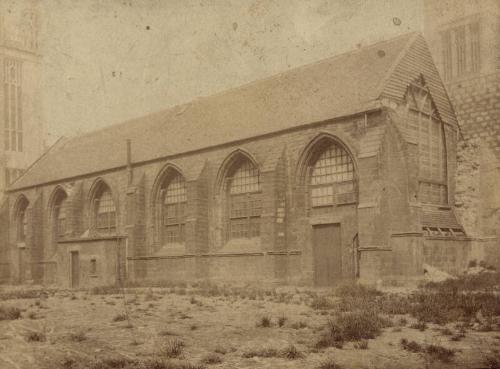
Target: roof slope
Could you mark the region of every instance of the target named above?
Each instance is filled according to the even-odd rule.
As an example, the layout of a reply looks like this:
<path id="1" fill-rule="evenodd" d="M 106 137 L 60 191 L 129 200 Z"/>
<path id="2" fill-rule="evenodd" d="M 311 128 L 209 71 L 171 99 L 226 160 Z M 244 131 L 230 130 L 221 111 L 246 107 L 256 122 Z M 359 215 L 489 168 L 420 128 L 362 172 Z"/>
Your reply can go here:
<path id="1" fill-rule="evenodd" d="M 192 102 L 67 140 L 48 152 L 11 186 L 11 190 L 18 189 L 124 166 L 126 162 L 126 139 L 132 139 L 132 159 L 134 163 L 161 158 L 266 134 L 364 111 L 377 106 L 378 100 L 387 83 L 395 84 L 391 78 L 394 71 L 400 73 L 398 67 L 416 40 L 425 43 L 420 35 L 408 34 L 304 66 L 215 95 L 198 99 Z M 433 64 L 431 59 L 418 62 Z M 413 55 L 412 59 L 423 59 L 418 55 Z"/>

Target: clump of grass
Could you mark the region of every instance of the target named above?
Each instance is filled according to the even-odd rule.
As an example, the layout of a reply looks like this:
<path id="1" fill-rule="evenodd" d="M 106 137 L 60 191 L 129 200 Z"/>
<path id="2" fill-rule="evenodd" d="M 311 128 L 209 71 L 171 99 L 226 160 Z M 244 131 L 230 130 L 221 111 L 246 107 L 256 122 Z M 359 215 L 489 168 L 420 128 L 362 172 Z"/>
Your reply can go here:
<path id="1" fill-rule="evenodd" d="M 369 343 L 368 345 L 368 340 L 361 340 L 359 341 L 354 343 L 354 348 L 357 349 L 364 350 L 368 349 Z"/>
<path id="2" fill-rule="evenodd" d="M 287 318 L 283 315 L 278 318 L 278 325 L 279 327 L 283 327 L 285 324 L 287 320 Z"/>
<path id="3" fill-rule="evenodd" d="M 263 316 L 257 321 L 256 326 L 259 327 L 264 328 L 268 328 L 272 326 L 272 322 L 271 317 L 267 316 Z"/>
<path id="4" fill-rule="evenodd" d="M 427 329 L 427 325 L 426 323 L 422 321 L 418 321 L 418 322 L 411 324 L 409 327 L 413 329 L 416 329 L 423 332 L 424 331 Z"/>
<path id="5" fill-rule="evenodd" d="M 26 340 L 29 342 L 44 342 L 46 341 L 46 337 L 45 333 L 41 332 L 33 331 L 34 332 L 29 332 L 26 336 Z"/>
<path id="6" fill-rule="evenodd" d="M 298 321 L 300 322 L 295 322 L 290 325 L 291 328 L 294 329 L 302 329 L 308 327 L 307 323 L 303 321 Z"/>
<path id="7" fill-rule="evenodd" d="M 177 358 L 181 356 L 185 347 L 184 342 L 178 339 L 172 339 L 174 340 L 167 341 L 165 344 L 162 348 L 161 353 L 165 356 L 169 358 Z"/>
<path id="8" fill-rule="evenodd" d="M 500 368 L 500 356 L 497 352 L 496 354 L 486 356 L 484 360 L 484 365 L 485 365 L 487 369 L 493 369 Z"/>
<path id="9" fill-rule="evenodd" d="M 37 319 L 37 315 L 36 312 L 32 311 L 27 314 L 27 318 L 33 320 Z"/>
<path id="10" fill-rule="evenodd" d="M 179 334 L 175 332 L 168 330 L 162 330 L 158 332 L 158 335 L 161 336 L 178 336 Z"/>
<path id="11" fill-rule="evenodd" d="M 332 359 L 328 359 L 320 364 L 320 365 L 315 368 L 317 369 L 344 369 Z"/>
<path id="12" fill-rule="evenodd" d="M 209 365 L 218 364 L 222 363 L 223 362 L 223 358 L 215 353 L 209 353 L 201 359 L 201 363 Z"/>
<path id="13" fill-rule="evenodd" d="M 112 320 L 114 322 L 118 322 L 127 320 L 127 315 L 123 313 L 122 313 L 115 315 Z"/>
<path id="14" fill-rule="evenodd" d="M 329 310 L 334 308 L 335 306 L 334 302 L 330 299 L 324 296 L 314 296 L 310 304 L 311 308 L 312 308 L 316 310 Z"/>
<path id="15" fill-rule="evenodd" d="M 81 342 L 87 339 L 86 333 L 83 331 L 79 331 L 77 332 L 72 333 L 69 335 L 69 339 L 74 342 Z"/>
<path id="16" fill-rule="evenodd" d="M 255 349 L 244 352 L 242 355 L 243 358 L 264 357 L 263 358 L 279 357 L 279 351 L 274 348 L 263 348 L 259 349 Z"/>
<path id="17" fill-rule="evenodd" d="M 423 351 L 423 347 L 418 343 L 414 341 L 409 341 L 405 338 L 402 338 L 400 342 L 401 345 L 404 350 L 415 353 L 418 353 Z"/>
<path id="18" fill-rule="evenodd" d="M 304 357 L 304 354 L 302 353 L 292 344 L 283 349 L 281 354 L 283 358 L 285 358 L 291 360 L 299 359 Z"/>
<path id="19" fill-rule="evenodd" d="M 390 326 L 390 322 L 386 319 L 379 316 L 375 310 L 359 310 L 351 312 L 339 314 L 334 320 L 330 320 L 327 327 L 327 333 L 322 336 L 316 344 L 317 349 L 333 346 L 333 347 L 342 348 L 344 342 L 355 341 L 359 341 L 365 339 L 372 339 L 376 337 L 381 333 L 381 329 Z"/>
<path id="20" fill-rule="evenodd" d="M 455 351 L 442 346 L 436 345 L 428 345 L 426 348 L 426 353 L 432 358 L 436 360 L 438 360 L 442 362 L 451 362 L 455 354 Z"/>
<path id="21" fill-rule="evenodd" d="M 420 353 L 428 355 L 431 359 L 436 360 L 443 362 L 450 362 L 455 354 L 455 351 L 442 346 L 436 345 L 422 345 L 414 341 L 409 341 L 404 338 L 401 341 L 401 345 L 404 350 L 415 353 Z"/>
<path id="22" fill-rule="evenodd" d="M 357 283 L 353 282 L 346 282 L 337 287 L 335 294 L 340 297 L 345 298 L 371 298 L 383 295 L 383 292 L 377 290 L 377 289 Z"/>
<path id="23" fill-rule="evenodd" d="M 18 307 L 4 306 L 0 306 L 0 321 L 3 320 L 16 320 L 21 318 L 21 309 L 17 308 Z"/>

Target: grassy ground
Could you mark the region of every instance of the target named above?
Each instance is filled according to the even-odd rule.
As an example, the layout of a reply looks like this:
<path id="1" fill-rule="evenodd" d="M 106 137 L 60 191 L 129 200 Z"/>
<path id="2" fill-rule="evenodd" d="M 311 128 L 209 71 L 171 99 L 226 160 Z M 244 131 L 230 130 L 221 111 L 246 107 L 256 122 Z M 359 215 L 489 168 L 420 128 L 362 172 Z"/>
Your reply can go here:
<path id="1" fill-rule="evenodd" d="M 489 273 L 426 286 L 410 293 L 384 293 L 354 285 L 343 285 L 334 290 L 314 290 L 301 288 L 255 289 L 247 286 L 241 288 L 203 284 L 188 285 L 163 283 L 151 288 L 137 286 L 124 291 L 112 287 L 89 290 L 74 291 L 7 288 L 0 289 L 0 368 L 101 369 L 115 368 L 130 369 L 249 368 L 450 368 L 495 367 L 500 361 L 500 297 L 498 293 L 500 273 Z"/>

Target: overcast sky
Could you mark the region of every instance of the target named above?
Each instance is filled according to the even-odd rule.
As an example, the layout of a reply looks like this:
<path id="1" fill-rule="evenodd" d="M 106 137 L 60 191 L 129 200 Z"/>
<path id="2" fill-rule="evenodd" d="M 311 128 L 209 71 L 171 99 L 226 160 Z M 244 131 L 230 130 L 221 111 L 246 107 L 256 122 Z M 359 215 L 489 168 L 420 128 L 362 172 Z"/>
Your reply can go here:
<path id="1" fill-rule="evenodd" d="M 267 76 L 403 33 L 422 29 L 422 4 L 419 0 L 198 0 L 43 0 L 40 4 L 41 33 L 40 38 L 41 52 L 44 58 L 42 71 L 44 112 L 48 130 L 53 134 L 66 136 L 95 129 L 165 108 Z M 394 17 L 401 19 L 401 25 L 394 25 Z"/>

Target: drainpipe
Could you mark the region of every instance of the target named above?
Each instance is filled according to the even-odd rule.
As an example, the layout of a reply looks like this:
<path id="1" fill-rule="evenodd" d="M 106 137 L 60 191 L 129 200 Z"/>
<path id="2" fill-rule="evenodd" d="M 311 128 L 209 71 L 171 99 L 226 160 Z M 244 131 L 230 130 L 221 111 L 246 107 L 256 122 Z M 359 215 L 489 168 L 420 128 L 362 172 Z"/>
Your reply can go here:
<path id="1" fill-rule="evenodd" d="M 132 185 L 133 179 L 132 158 L 131 149 L 131 141 L 132 140 L 128 139 L 126 141 L 126 152 L 127 168 L 128 180 L 128 184 L 129 186 Z"/>

